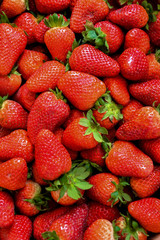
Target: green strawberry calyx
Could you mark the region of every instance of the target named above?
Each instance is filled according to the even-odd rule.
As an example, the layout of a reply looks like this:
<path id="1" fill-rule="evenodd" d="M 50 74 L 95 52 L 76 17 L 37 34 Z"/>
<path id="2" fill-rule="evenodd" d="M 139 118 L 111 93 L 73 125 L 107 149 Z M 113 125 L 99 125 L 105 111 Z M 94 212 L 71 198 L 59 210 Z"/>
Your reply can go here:
<path id="1" fill-rule="evenodd" d="M 160 64 L 160 49 L 158 49 L 157 51 L 156 49 L 155 56 L 155 57 L 158 63 L 159 62 Z"/>
<path id="2" fill-rule="evenodd" d="M 53 93 L 57 98 L 58 99 L 63 100 L 66 104 L 67 102 L 67 100 L 62 93 L 62 91 L 60 91 L 56 86 L 55 90 L 49 88 L 49 91 Z"/>
<path id="3" fill-rule="evenodd" d="M 8 18 L 4 11 L 3 10 L 1 15 L 0 13 L 0 23 L 7 23 L 13 27 L 17 27 L 15 23 L 11 23 Z"/>
<path id="4" fill-rule="evenodd" d="M 29 0 L 25 0 L 26 11 L 27 9 L 29 11 L 30 10 L 29 7 Z"/>
<path id="5" fill-rule="evenodd" d="M 84 136 L 87 135 L 93 134 L 94 139 L 98 142 L 101 143 L 104 141 L 103 138 L 101 134 L 108 134 L 108 132 L 106 128 L 100 126 L 100 124 L 98 123 L 93 115 L 93 113 L 91 109 L 87 112 L 86 117 L 80 119 L 79 124 L 82 126 L 87 128 L 85 132 Z"/>
<path id="6" fill-rule="evenodd" d="M 8 95 L 3 97 L 0 96 L 0 109 L 1 109 L 4 102 L 8 99 Z"/>
<path id="7" fill-rule="evenodd" d="M 129 5 L 133 3 L 133 0 L 119 0 L 120 5 L 124 5 L 126 3 Z"/>
<path id="8" fill-rule="evenodd" d="M 142 5 L 148 14 L 149 18 L 148 22 L 152 22 L 156 22 L 157 18 L 156 16 L 158 13 L 158 11 L 154 11 L 153 8 L 152 4 L 148 3 L 147 0 L 144 0 L 141 5 Z M 148 31 L 149 30 L 149 26 L 148 23 L 147 23 L 145 27 Z"/>
<path id="9" fill-rule="evenodd" d="M 65 70 L 66 72 L 70 70 L 69 59 L 71 57 L 72 53 L 76 47 L 77 48 L 80 44 L 81 42 L 81 38 L 78 42 L 75 38 L 72 45 L 72 51 L 68 51 L 66 59 L 67 60 L 66 63 L 66 69 Z"/>
<path id="10" fill-rule="evenodd" d="M 92 22 L 89 22 L 87 19 L 85 26 L 85 28 L 86 30 L 82 32 L 83 40 L 82 42 L 84 43 L 89 42 L 97 48 L 101 50 L 102 51 L 107 54 L 108 52 L 109 54 L 109 46 L 106 39 L 106 35 L 103 31 L 102 32 L 100 27 L 96 28 L 94 26 Z"/>
<path id="11" fill-rule="evenodd" d="M 50 232 L 52 231 L 47 231 L 43 233 L 42 234 L 43 239 L 50 240 L 60 240 L 58 236 L 55 231 Z"/>
<path id="12" fill-rule="evenodd" d="M 16 66 L 14 66 L 11 71 L 8 75 L 9 79 L 12 73 L 13 74 L 14 74 L 18 76 L 21 76 L 21 74 L 17 71 L 18 65 Z"/>
<path id="13" fill-rule="evenodd" d="M 50 28 L 59 27 L 67 27 L 69 24 L 70 23 L 69 20 L 67 21 L 66 22 L 62 14 L 61 14 L 58 16 L 55 12 L 52 16 L 51 14 L 47 20 L 45 17 L 44 21 L 45 25 Z"/>
<path id="14" fill-rule="evenodd" d="M 111 9 L 114 7 L 107 1 L 109 0 L 104 0 L 108 6 L 110 10 Z"/>

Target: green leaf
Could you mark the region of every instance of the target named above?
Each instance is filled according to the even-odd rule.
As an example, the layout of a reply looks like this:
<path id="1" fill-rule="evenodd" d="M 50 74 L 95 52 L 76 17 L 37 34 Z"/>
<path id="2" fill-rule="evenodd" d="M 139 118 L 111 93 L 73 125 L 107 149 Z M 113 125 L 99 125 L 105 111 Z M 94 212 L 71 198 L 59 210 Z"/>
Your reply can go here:
<path id="1" fill-rule="evenodd" d="M 108 130 L 107 129 L 103 127 L 99 127 L 98 130 L 101 134 L 108 134 Z"/>
<path id="2" fill-rule="evenodd" d="M 47 232 L 42 233 L 42 237 L 47 240 L 60 240 L 58 236 L 55 231 L 51 232 L 49 231 L 45 231 Z"/>
<path id="3" fill-rule="evenodd" d="M 77 183 L 74 185 L 80 189 L 84 190 L 88 190 L 88 189 L 92 188 L 93 185 L 92 185 L 86 181 L 82 181 Z"/>
<path id="4" fill-rule="evenodd" d="M 79 122 L 80 125 L 85 127 L 89 127 L 90 125 L 90 124 L 89 120 L 85 118 L 81 118 Z"/>
<path id="5" fill-rule="evenodd" d="M 88 129 L 87 127 L 87 131 L 86 129 L 84 136 L 89 135 L 94 131 L 89 127 Z"/>
<path id="6" fill-rule="evenodd" d="M 82 197 L 81 193 L 80 192 L 74 185 L 70 185 L 67 191 L 68 196 L 72 198 L 73 199 L 77 200 Z"/>
<path id="7" fill-rule="evenodd" d="M 103 139 L 100 133 L 98 132 L 93 132 L 93 136 L 96 141 L 100 143 L 104 142 L 103 141 Z"/>
<path id="8" fill-rule="evenodd" d="M 65 21 L 63 15 L 58 16 L 55 12 L 52 16 L 51 14 L 48 19 L 46 17 L 44 20 L 45 25 L 50 28 L 57 27 L 67 27 L 69 25 L 69 21 Z"/>
<path id="9" fill-rule="evenodd" d="M 29 1 L 27 0 L 25 0 L 25 5 L 27 10 L 29 11 L 30 10 L 29 7 Z"/>
<path id="10" fill-rule="evenodd" d="M 8 99 L 8 95 L 7 95 L 3 97 L 0 96 L 0 108 L 2 108 L 3 103 Z"/>
<path id="11" fill-rule="evenodd" d="M 7 16 L 3 10 L 1 15 L 0 13 L 0 23 L 6 23 L 10 24 L 10 22 Z"/>
<path id="12" fill-rule="evenodd" d="M 58 199 L 57 202 L 59 202 L 59 201 L 65 194 L 67 190 L 67 188 L 65 184 L 63 187 L 62 185 L 62 188 L 60 190 L 60 194 Z"/>

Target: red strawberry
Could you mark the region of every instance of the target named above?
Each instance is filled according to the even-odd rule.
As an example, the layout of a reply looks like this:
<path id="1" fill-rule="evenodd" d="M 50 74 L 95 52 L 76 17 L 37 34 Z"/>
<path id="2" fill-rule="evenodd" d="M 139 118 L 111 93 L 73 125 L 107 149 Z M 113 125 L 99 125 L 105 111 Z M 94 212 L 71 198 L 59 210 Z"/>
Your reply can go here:
<path id="1" fill-rule="evenodd" d="M 21 73 L 23 78 L 26 80 L 40 67 L 41 67 L 44 62 L 49 60 L 47 56 L 45 54 L 35 51 L 25 49 L 23 53 L 19 59 L 18 62 L 18 69 L 20 73 Z"/>
<path id="2" fill-rule="evenodd" d="M 43 92 L 49 90 L 49 88 L 55 89 L 57 82 L 65 73 L 65 68 L 63 64 L 53 60 L 54 61 L 48 61 L 42 64 L 42 66 L 35 71 L 29 78 L 27 81 L 27 86 L 30 91 L 35 92 Z"/>
<path id="3" fill-rule="evenodd" d="M 12 100 L 7 100 L 6 101 L 7 97 L 1 97 L 0 100 L 0 122 L 1 126 L 10 129 L 16 129 L 21 128 L 26 129 L 27 127 L 27 123 L 28 113 L 24 110 L 20 104 Z"/>
<path id="4" fill-rule="evenodd" d="M 105 160 L 107 168 L 115 175 L 132 177 L 137 177 L 141 178 L 146 177 L 152 172 L 153 168 L 153 163 L 150 157 L 149 157 L 145 154 L 132 143 L 131 142 L 119 141 L 115 141 L 111 150 L 110 150 L 108 155 Z"/>
<path id="5" fill-rule="evenodd" d="M 136 193 L 139 198 L 144 198 L 152 196 L 160 187 L 160 166 L 155 166 L 153 170 L 150 174 L 150 175 L 145 178 L 138 178 L 132 177 L 130 180 L 130 184 L 132 188 Z"/>
<path id="6" fill-rule="evenodd" d="M 43 186 L 44 184 L 44 186 L 47 185 L 47 182 L 42 179 L 39 175 L 37 168 L 37 165 L 36 167 L 35 162 L 32 166 L 32 174 L 35 181 L 37 183 Z"/>
<path id="7" fill-rule="evenodd" d="M 78 0 L 70 0 L 70 5 L 69 6 L 71 11 L 73 11 L 73 9 L 77 1 Z"/>
<path id="8" fill-rule="evenodd" d="M 134 29 L 129 30 L 125 36 L 124 49 L 131 48 L 140 48 L 146 55 L 150 49 L 150 39 L 147 33 L 141 29 L 137 28 L 132 28 Z"/>
<path id="9" fill-rule="evenodd" d="M 104 20 L 107 15 L 109 11 L 108 5 L 102 0 L 96 1 L 96 2 L 93 0 L 78 0 L 71 14 L 70 25 L 71 30 L 75 32 L 76 33 L 81 33 L 85 28 L 84 26 L 86 22 L 86 20 L 93 22 L 93 24 L 102 20 Z"/>
<path id="10" fill-rule="evenodd" d="M 10 227 L 13 223 L 14 221 L 14 204 L 13 199 L 7 192 L 1 191 L 0 192 L 0 228 L 6 228 Z"/>
<path id="11" fill-rule="evenodd" d="M 129 85 L 129 91 L 132 96 L 136 99 L 141 102 L 145 105 L 149 106 L 153 106 L 153 104 L 154 102 L 156 107 L 157 106 L 160 104 L 160 93 L 159 95 L 160 89 L 160 80 L 158 79 L 154 79 L 146 82 L 137 83 Z"/>
<path id="12" fill-rule="evenodd" d="M 131 120 L 128 121 L 119 127 L 116 133 L 117 138 L 121 140 L 125 140 L 127 141 L 134 140 L 138 140 L 145 139 L 143 140 L 158 138 L 160 135 L 160 115 L 153 107 L 147 106 L 139 109 L 138 109 L 134 115 Z"/>
<path id="13" fill-rule="evenodd" d="M 149 29 L 148 33 L 152 43 L 157 46 L 160 47 L 160 13 L 159 11 L 156 17 L 157 18 L 155 22 L 150 22 L 149 25 Z"/>
<path id="14" fill-rule="evenodd" d="M 11 130 L 10 130 L 6 128 L 4 128 L 0 126 L 0 138 L 1 138 L 9 134 L 10 134 Z"/>
<path id="15" fill-rule="evenodd" d="M 143 198 L 145 199 L 138 200 L 130 203 L 128 207 L 128 210 L 132 217 L 136 219 L 142 227 L 151 232 L 158 233 L 160 232 L 160 200 L 156 198 Z"/>
<path id="16" fill-rule="evenodd" d="M 20 158 L 16 157 L 18 158 L 13 158 L 5 162 L 0 164 L 1 168 L 0 169 L 0 187 L 5 188 L 9 190 L 17 190 L 24 187 L 27 180 L 27 176 L 28 170 L 26 162 L 23 158 Z"/>
<path id="17" fill-rule="evenodd" d="M 59 141 L 54 134 L 50 131 L 46 129 L 42 129 L 39 133 L 36 139 L 35 148 L 35 163 L 37 167 L 37 171 L 38 171 L 40 177 L 47 180 L 54 180 L 63 174 L 69 171 L 71 167 L 71 159 L 69 154 L 65 148 Z"/>
<path id="18" fill-rule="evenodd" d="M 124 106 L 129 103 L 130 99 L 130 95 L 129 95 L 127 82 L 124 78 L 119 75 L 119 76 L 112 78 L 106 78 L 105 77 L 104 82 L 107 88 L 110 92 L 111 97 L 119 104 L 123 105 Z"/>
<path id="19" fill-rule="evenodd" d="M 81 117 L 85 116 L 84 115 L 84 112 L 81 111 L 77 109 L 71 109 L 69 117 L 67 119 L 63 125 L 65 129 L 74 119 Z"/>
<path id="20" fill-rule="evenodd" d="M 37 135 L 41 129 L 48 129 L 52 131 L 62 125 L 69 115 L 70 109 L 68 105 L 62 100 L 57 97 L 51 92 L 47 91 L 39 95 L 34 104 L 28 116 L 27 131 L 30 139 L 33 144 L 35 144 Z"/>
<path id="21" fill-rule="evenodd" d="M 100 96 L 105 93 L 106 89 L 105 85 L 102 81 L 95 77 L 91 75 L 84 73 L 76 71 L 70 71 L 65 73 L 57 83 L 58 87 L 67 98 L 77 109 L 82 110 L 87 110 L 91 108 L 95 103 Z"/>
<path id="22" fill-rule="evenodd" d="M 99 77 L 112 77 L 118 75 L 120 71 L 119 64 L 113 59 L 112 58 L 101 51 L 95 48 L 95 47 L 88 44 L 84 44 L 74 49 L 72 54 L 70 58 L 69 59 L 69 64 L 72 70 L 76 71 L 83 72 Z"/>
<path id="23" fill-rule="evenodd" d="M 8 17 L 9 18 L 15 17 L 16 16 L 20 14 L 26 10 L 27 7 L 28 9 L 28 1 L 22 0 L 16 0 L 18 1 L 10 0 L 3 0 L 0 7 L 0 12 L 3 12 L 1 11 L 5 12 L 5 13 Z"/>
<path id="24" fill-rule="evenodd" d="M 150 53 L 152 54 L 147 55 L 147 58 L 149 62 L 149 69 L 148 73 L 146 77 L 147 80 L 156 79 L 160 79 L 160 52 L 159 50 L 154 53 Z"/>
<path id="25" fill-rule="evenodd" d="M 69 6 L 70 0 L 64 0 L 60 1 L 52 0 L 53 1 L 49 0 L 35 0 L 36 7 L 39 12 L 44 14 L 48 14 L 61 11 L 67 9 Z"/>
<path id="26" fill-rule="evenodd" d="M 149 17 L 146 11 L 141 5 L 135 4 L 131 4 L 110 12 L 108 16 L 108 19 L 112 22 L 121 26 L 128 30 L 134 28 L 140 28 L 144 27 L 147 23 L 149 19 Z"/>
<path id="27" fill-rule="evenodd" d="M 67 53 L 72 50 L 72 45 L 75 39 L 75 35 L 73 31 L 68 27 L 67 26 L 69 25 L 69 21 L 65 21 L 62 14 L 59 18 L 57 14 L 52 14 L 54 15 L 50 15 L 48 19 L 45 19 L 45 24 L 51 28 L 47 31 L 46 32 L 44 36 L 44 41 L 48 49 L 51 54 L 53 59 L 57 59 L 60 61 L 64 62 L 66 61 Z"/>
<path id="28" fill-rule="evenodd" d="M 114 240 L 114 234 L 113 227 L 111 222 L 105 219 L 99 219 L 97 220 L 90 225 L 90 227 L 88 227 L 84 234 L 84 236 L 83 240 L 93 240 L 91 239 L 98 240 L 104 240 L 102 239 L 109 240 Z"/>
<path id="29" fill-rule="evenodd" d="M 134 115 L 136 111 L 137 110 L 143 107 L 143 105 L 141 103 L 134 99 L 131 99 L 129 103 L 122 109 L 123 118 L 123 122 L 125 122 L 129 120 L 131 120 Z"/>
<path id="30" fill-rule="evenodd" d="M 30 240 L 32 232 L 32 222 L 27 216 L 21 215 L 15 215 L 14 221 L 13 225 L 9 228 L 0 229 L 0 239 L 3 240 L 23 240 Z"/>
<path id="31" fill-rule="evenodd" d="M 19 129 L 12 132 L 6 136 L 0 138 L 0 161 L 5 161 L 15 157 L 25 158 L 26 162 L 30 162 L 33 160 L 34 156 L 33 150 L 33 146 L 30 141 L 29 139 L 26 131 L 21 129 Z"/>
<path id="32" fill-rule="evenodd" d="M 149 69 L 149 63 L 147 58 L 145 54 L 141 49 L 137 48 L 127 48 L 127 49 L 123 51 L 123 53 L 119 56 L 118 61 L 119 64 L 121 69 L 121 74 L 126 78 L 129 80 L 135 81 L 142 80 L 147 76 Z"/>

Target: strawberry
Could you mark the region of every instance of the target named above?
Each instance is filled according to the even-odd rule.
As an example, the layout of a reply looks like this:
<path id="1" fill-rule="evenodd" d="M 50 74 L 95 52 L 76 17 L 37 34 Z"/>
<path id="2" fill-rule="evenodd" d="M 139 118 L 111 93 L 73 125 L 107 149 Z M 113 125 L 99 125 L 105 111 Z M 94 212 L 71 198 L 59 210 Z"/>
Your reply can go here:
<path id="1" fill-rule="evenodd" d="M 18 1 L 10 0 L 3 0 L 1 5 L 0 8 L 0 12 L 5 12 L 5 13 L 8 17 L 9 18 L 15 17 L 16 16 L 22 13 L 27 9 L 28 11 L 28 0 L 27 1 L 23 0 L 16 0 Z"/>
<path id="2" fill-rule="evenodd" d="M 28 89 L 27 85 L 26 83 L 22 85 L 14 95 L 13 98 L 13 100 L 17 102 L 22 105 L 22 107 L 28 110 L 29 111 L 31 110 L 32 106 L 34 103 L 36 99 L 36 93 L 32 92 Z"/>
<path id="3" fill-rule="evenodd" d="M 40 177 L 47 180 L 54 180 L 63 174 L 66 173 L 70 170 L 71 166 L 71 159 L 69 154 L 65 148 L 51 131 L 46 129 L 42 129 L 39 133 L 36 139 L 35 148 L 35 163 L 37 167 L 37 171 L 38 171 Z"/>
<path id="4" fill-rule="evenodd" d="M 144 198 L 152 196 L 159 188 L 160 186 L 160 166 L 155 166 L 153 170 L 150 174 L 150 175 L 145 178 L 138 178 L 132 177 L 130 180 L 130 184 L 132 188 L 136 193 L 139 198 Z"/>
<path id="5" fill-rule="evenodd" d="M 46 1 L 42 0 L 35 0 L 36 7 L 39 12 L 44 14 L 48 14 L 61 11 L 67 9 L 69 7 L 70 1 L 71 0 L 64 0 L 60 1 L 52 0 L 53 1 L 49 0 Z"/>
<path id="6" fill-rule="evenodd" d="M 85 231 L 83 240 L 93 240 L 91 239 L 98 240 L 104 240 L 102 239 L 110 240 L 114 240 L 114 234 L 113 227 L 111 222 L 105 219 L 98 219 L 89 226 L 86 231 Z"/>
<path id="7" fill-rule="evenodd" d="M 57 82 L 65 73 L 65 68 L 63 64 L 53 60 L 54 61 L 48 61 L 42 64 L 42 66 L 35 71 L 29 78 L 26 83 L 29 90 L 33 92 L 43 92 L 49 90 L 49 88 L 55 89 Z"/>
<path id="8" fill-rule="evenodd" d="M 137 220 L 142 227 L 148 231 L 156 233 L 159 233 L 160 231 L 160 200 L 157 198 L 149 197 L 151 198 L 146 198 L 132 202 L 128 205 L 128 210 L 131 216 Z"/>
<path id="9" fill-rule="evenodd" d="M 50 15 L 48 19 L 45 19 L 45 23 L 50 29 L 47 31 L 46 32 L 44 36 L 44 41 L 48 49 L 51 54 L 53 59 L 57 59 L 60 61 L 64 62 L 66 61 L 67 53 L 72 50 L 72 45 L 75 39 L 75 35 L 73 31 L 69 28 L 67 26 L 69 25 L 69 21 L 65 21 L 63 15 L 59 15 L 61 16 L 59 18 L 57 14 L 52 14 L 54 15 Z"/>
<path id="10" fill-rule="evenodd" d="M 9 134 L 10 134 L 11 130 L 10 130 L 6 128 L 4 128 L 0 126 L 0 138 L 1 138 Z"/>
<path id="11" fill-rule="evenodd" d="M 66 128 L 73 120 L 77 118 L 82 117 L 84 116 L 84 112 L 81 111 L 77 109 L 71 109 L 70 114 L 66 121 L 64 122 L 63 127 Z"/>
<path id="12" fill-rule="evenodd" d="M 80 110 L 89 110 L 95 103 L 100 96 L 105 93 L 106 89 L 105 85 L 102 81 L 95 77 L 86 73 L 84 73 L 76 71 L 68 71 L 58 80 L 57 85 L 58 87 L 67 98 L 74 106 L 75 107 Z"/>
<path id="13" fill-rule="evenodd" d="M 117 219 L 120 215 L 119 216 L 119 211 L 117 207 L 115 206 L 112 207 L 108 206 L 102 204 L 97 202 L 91 201 L 88 205 L 89 209 L 87 221 L 87 226 L 89 227 L 92 223 L 98 219 L 105 219 L 110 221 L 111 222 L 115 219 Z"/>
<path id="14" fill-rule="evenodd" d="M 119 64 L 121 69 L 121 73 L 123 77 L 133 81 L 143 80 L 147 75 L 149 68 L 149 63 L 145 53 L 140 49 L 138 48 L 127 48 L 127 49 L 123 51 L 121 55 L 119 56 L 118 61 Z"/>
<path id="15" fill-rule="evenodd" d="M 15 215 L 14 221 L 13 225 L 9 228 L 0 229 L 0 239 L 3 240 L 23 240 L 30 240 L 31 235 L 32 231 L 32 222 L 27 216 L 21 215 Z"/>
<path id="16" fill-rule="evenodd" d="M 124 106 L 128 104 L 130 100 L 130 96 L 128 90 L 128 86 L 127 82 L 124 78 L 119 75 L 118 76 L 110 78 L 106 78 L 105 77 L 104 82 L 107 88 L 110 92 L 111 97 L 119 104 L 123 105 Z"/>
<path id="17" fill-rule="evenodd" d="M 94 0 L 78 0 L 71 14 L 70 25 L 71 30 L 75 32 L 76 33 L 80 33 L 85 30 L 85 28 L 84 26 L 86 22 L 86 20 L 88 20 L 94 24 L 102 20 L 104 20 L 107 15 L 109 11 L 108 5 L 104 2 L 106 1 L 100 0 L 95 2 Z"/>
<path id="18" fill-rule="evenodd" d="M 32 143 L 35 144 L 37 135 L 41 129 L 48 129 L 52 131 L 62 125 L 69 115 L 70 109 L 68 105 L 62 100 L 57 98 L 62 96 L 60 96 L 60 95 L 56 97 L 52 92 L 47 91 L 39 95 L 34 104 L 29 114 L 28 118 L 27 129 L 28 135 Z"/>
<path id="19" fill-rule="evenodd" d="M 43 233 L 49 230 L 49 228 L 54 220 L 58 219 L 60 217 L 66 213 L 70 208 L 68 207 L 60 207 L 56 209 L 48 212 L 46 212 L 37 216 L 34 220 L 33 225 L 33 234 L 35 239 L 38 240 L 43 240 L 42 233 Z"/>
<path id="20" fill-rule="evenodd" d="M 27 43 L 30 44 L 36 42 L 36 40 L 34 36 L 34 30 L 38 24 L 37 21 L 37 20 L 32 14 L 28 12 L 25 12 L 23 13 L 17 17 L 16 18 L 14 21 L 15 24 L 20 28 L 27 33 Z"/>
<path id="21" fill-rule="evenodd" d="M 152 172 L 153 168 L 153 163 L 150 157 L 149 157 L 145 154 L 132 143 L 131 142 L 119 141 L 115 141 L 111 150 L 110 150 L 108 155 L 105 160 L 107 168 L 115 175 L 131 177 L 137 177 L 141 178 L 146 177 Z"/>
<path id="22" fill-rule="evenodd" d="M 86 221 L 88 213 L 88 208 L 86 204 L 81 204 L 83 205 L 73 207 L 70 211 L 71 212 L 67 213 L 56 220 L 53 221 L 49 229 L 49 232 L 46 232 L 42 234 L 43 238 L 47 239 L 49 237 L 64 239 L 69 240 L 73 239 L 76 240 L 83 240 L 83 232 L 85 229 L 86 225 Z"/>
<path id="23" fill-rule="evenodd" d="M 70 0 L 70 5 L 69 6 L 71 11 L 73 11 L 73 9 L 77 1 L 78 0 Z"/>
<path id="24" fill-rule="evenodd" d="M 149 69 L 148 73 L 146 77 L 147 80 L 156 79 L 160 79 L 160 51 L 158 50 L 154 53 L 150 53 L 152 54 L 147 55 L 147 58 L 149 62 Z"/>
<path id="25" fill-rule="evenodd" d="M 129 86 L 129 91 L 132 96 L 139 101 L 145 105 L 149 106 L 153 106 L 153 104 L 154 102 L 156 107 L 157 106 L 160 104 L 160 93 L 159 95 L 160 89 L 160 80 L 158 79 L 153 79 L 146 82 L 137 83 L 131 84 Z"/>
<path id="26" fill-rule="evenodd" d="M 124 49 L 131 48 L 140 48 L 146 55 L 150 49 L 150 39 L 147 33 L 141 29 L 137 28 L 132 28 L 134 29 L 129 30 L 125 36 L 124 47 Z"/>
<path id="27" fill-rule="evenodd" d="M 110 12 L 108 16 L 108 19 L 112 22 L 119 25 L 128 30 L 129 30 L 133 28 L 140 28 L 144 27 L 147 23 L 149 19 L 149 17 L 146 10 L 140 5 L 136 4 L 131 4 Z"/>
<path id="28" fill-rule="evenodd" d="M 17 190 L 24 187 L 27 179 L 27 176 L 28 170 L 26 162 L 23 158 L 20 158 L 16 157 L 18 158 L 13 158 L 5 162 L 0 164 L 1 168 L 0 169 L 0 186 L 9 190 Z"/>
<path id="29" fill-rule="evenodd" d="M 125 106 L 124 107 L 122 110 L 123 118 L 123 122 L 125 122 L 129 120 L 131 120 L 134 115 L 136 111 L 137 110 L 143 107 L 143 105 L 141 103 L 134 99 L 131 99 L 129 103 Z"/>
<path id="30" fill-rule="evenodd" d="M 70 58 L 69 59 L 69 64 L 72 70 L 86 73 L 99 77 L 111 77 L 115 76 L 119 74 L 120 70 L 119 64 L 113 59 L 112 58 L 101 51 L 95 48 L 95 47 L 88 44 L 84 44 L 74 49 L 72 54 Z"/>
<path id="31" fill-rule="evenodd" d="M 43 63 L 49 60 L 47 56 L 45 54 L 35 51 L 25 49 L 23 53 L 20 57 L 18 61 L 18 69 L 20 73 L 21 73 L 23 78 L 26 80 L 40 67 L 41 67 Z"/>
<path id="32" fill-rule="evenodd" d="M 136 140 L 140 140 L 145 139 L 143 140 L 158 138 L 160 135 L 160 116 L 158 112 L 152 107 L 148 106 L 144 107 L 143 107 L 137 110 L 131 120 L 128 121 L 119 127 L 116 133 L 117 138 L 121 140 L 127 140 L 125 141 Z"/>
<path id="33" fill-rule="evenodd" d="M 31 162 L 34 158 L 34 150 L 26 131 L 21 129 L 19 129 L 12 132 L 6 136 L 0 138 L 0 161 L 5 161 L 15 157 L 25 158 L 26 162 Z"/>
<path id="34" fill-rule="evenodd" d="M 10 194 L 4 191 L 0 191 L 0 228 L 7 228 L 9 227 L 13 224 L 14 220 L 14 203 L 13 199 Z"/>
<path id="35" fill-rule="evenodd" d="M 10 129 L 16 129 L 21 128 L 26 129 L 27 125 L 27 123 L 28 113 L 24 110 L 20 104 L 12 100 L 7 100 L 7 98 L 5 95 L 3 98 L 1 96 L 0 100 L 0 122 L 1 126 Z"/>
<path id="36" fill-rule="evenodd" d="M 22 82 L 22 79 L 20 75 L 16 70 L 16 68 L 13 68 L 10 74 L 8 75 L 0 75 L 0 96 L 2 97 L 7 96 L 5 95 L 11 96 L 18 90 Z"/>
<path id="37" fill-rule="evenodd" d="M 36 164 L 35 166 L 35 161 L 34 164 L 32 166 L 32 173 L 34 181 L 39 184 L 43 186 L 44 184 L 44 186 L 47 185 L 47 182 L 42 179 L 39 175 L 37 168 Z"/>
<path id="38" fill-rule="evenodd" d="M 157 46 L 160 47 L 160 13 L 159 11 L 156 17 L 156 21 L 154 22 L 150 22 L 149 25 L 149 29 L 148 33 L 152 43 Z"/>
<path id="39" fill-rule="evenodd" d="M 142 151 L 152 158 L 152 160 L 153 160 L 158 163 L 160 163 L 160 150 L 159 152 L 160 146 L 160 137 L 155 139 L 149 140 L 143 140 L 139 141 L 139 146 Z"/>

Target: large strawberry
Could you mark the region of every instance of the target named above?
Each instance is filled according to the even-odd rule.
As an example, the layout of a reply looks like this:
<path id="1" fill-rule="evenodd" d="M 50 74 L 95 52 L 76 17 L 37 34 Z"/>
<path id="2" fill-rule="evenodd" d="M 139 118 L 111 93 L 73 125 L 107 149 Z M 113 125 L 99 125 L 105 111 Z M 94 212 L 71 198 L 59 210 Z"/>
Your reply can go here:
<path id="1" fill-rule="evenodd" d="M 26 10 L 27 9 L 28 11 L 28 0 L 26 1 L 27 0 L 22 0 L 18 1 L 20 0 L 14 1 L 16 0 L 3 0 L 1 5 L 0 8 L 0 12 L 5 12 L 5 13 L 8 17 L 9 18 L 15 17 L 16 16 L 20 14 Z"/>
<path id="2" fill-rule="evenodd" d="M 14 220 L 14 203 L 13 199 L 10 194 L 4 191 L 0 191 L 0 228 L 5 228 L 9 227 L 13 224 Z"/>
<path id="3" fill-rule="evenodd" d="M 138 101 L 134 99 L 131 99 L 129 103 L 125 106 L 124 107 L 122 110 L 123 118 L 123 122 L 125 122 L 129 120 L 131 120 L 134 115 L 136 111 L 137 110 L 143 107 L 143 105 Z"/>
<path id="4" fill-rule="evenodd" d="M 66 9 L 68 6 L 69 8 L 70 0 L 64 0 L 58 1 L 54 0 L 50 1 L 52 0 L 35 0 L 36 7 L 39 12 L 44 14 L 48 14 L 61 11 Z"/>

